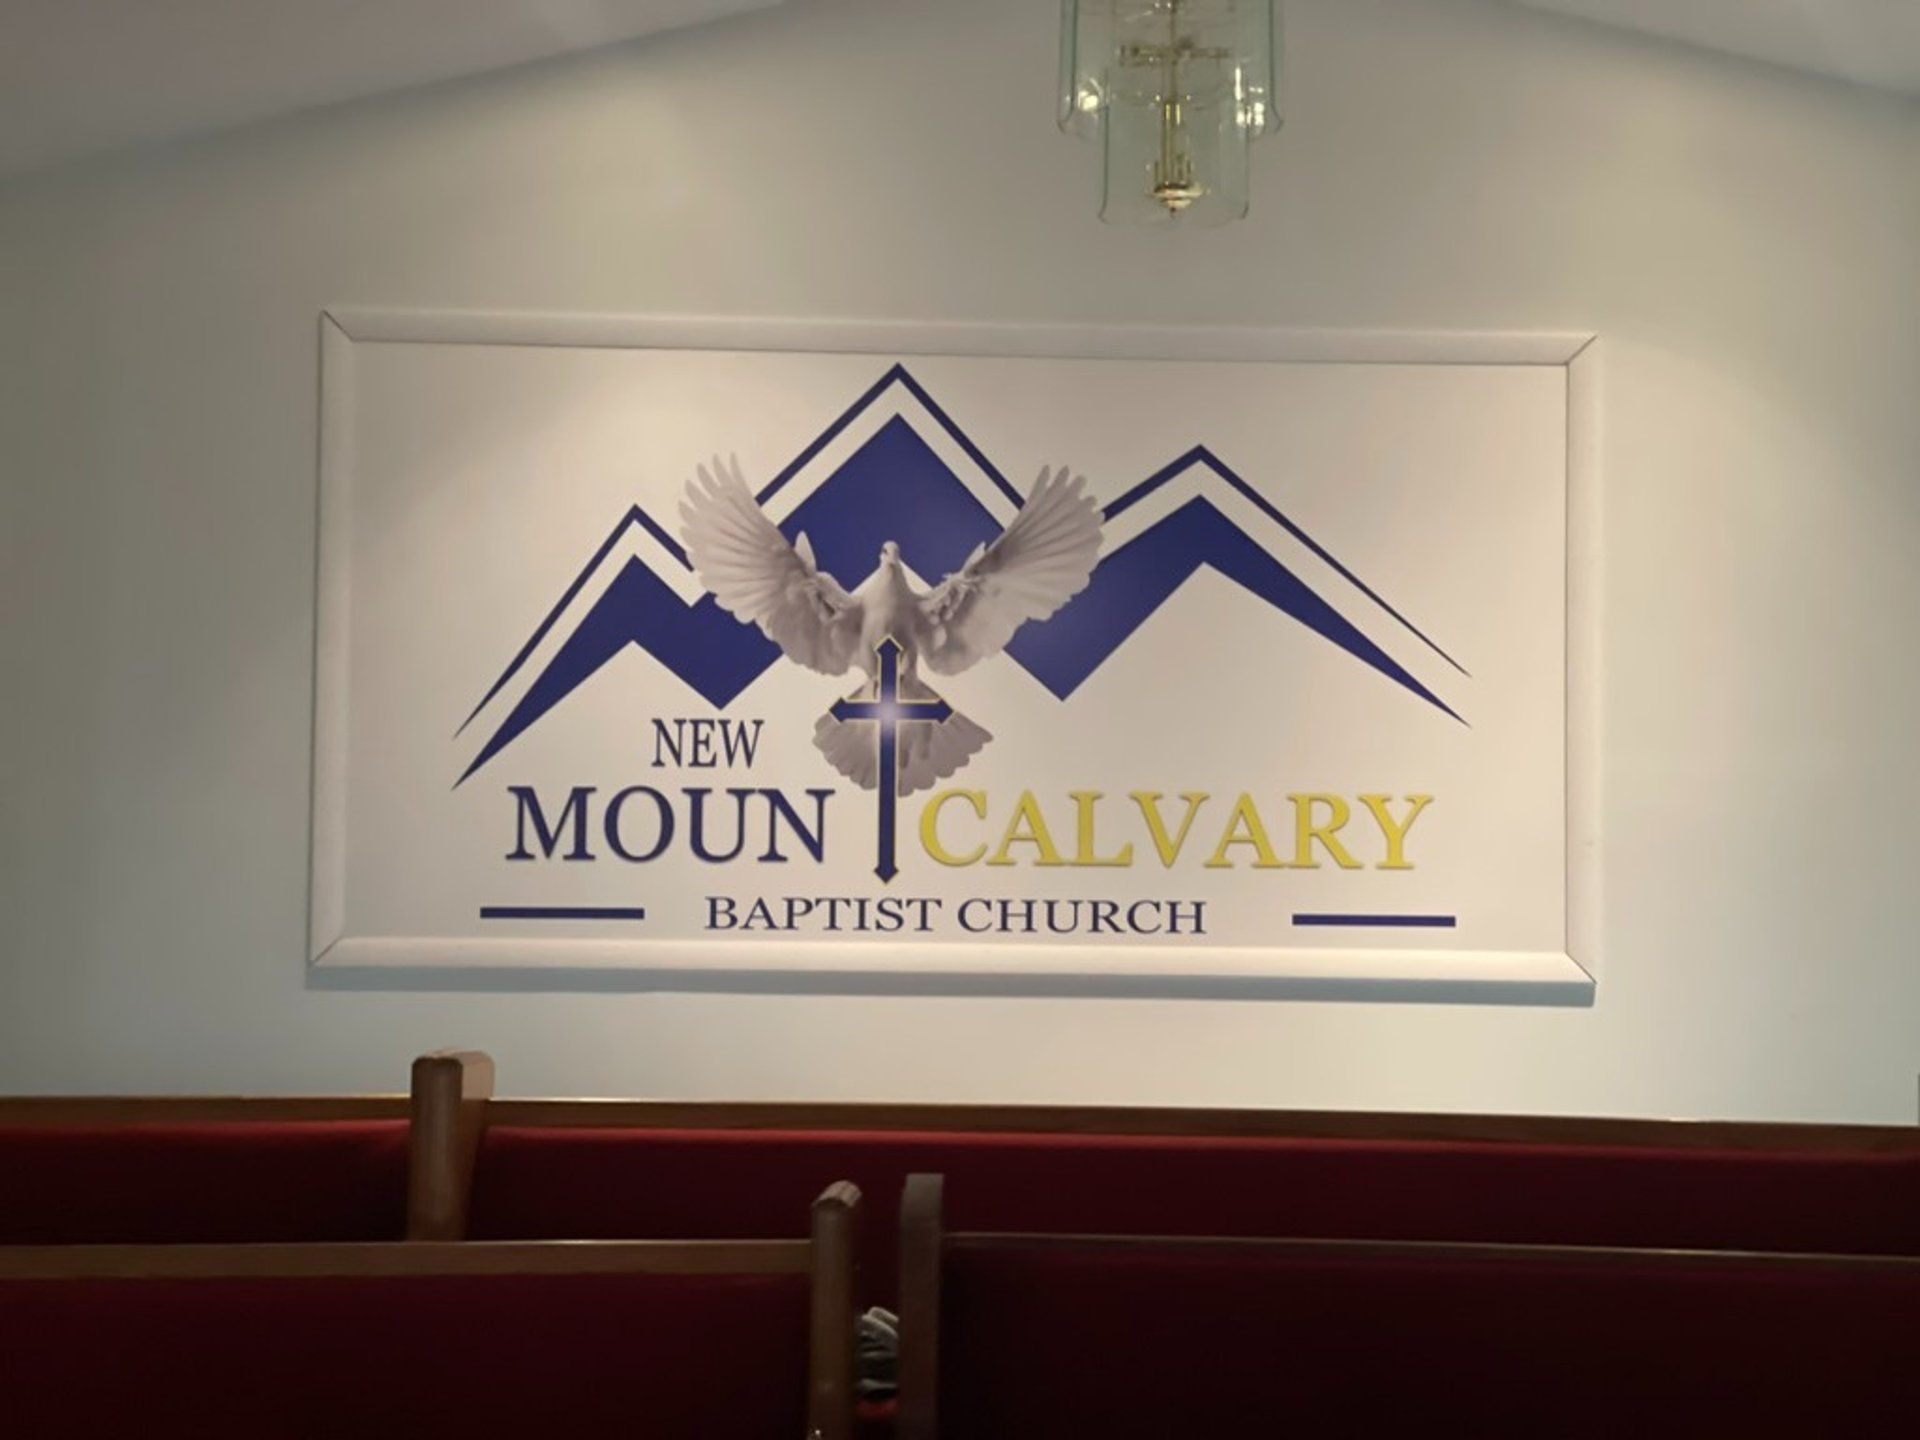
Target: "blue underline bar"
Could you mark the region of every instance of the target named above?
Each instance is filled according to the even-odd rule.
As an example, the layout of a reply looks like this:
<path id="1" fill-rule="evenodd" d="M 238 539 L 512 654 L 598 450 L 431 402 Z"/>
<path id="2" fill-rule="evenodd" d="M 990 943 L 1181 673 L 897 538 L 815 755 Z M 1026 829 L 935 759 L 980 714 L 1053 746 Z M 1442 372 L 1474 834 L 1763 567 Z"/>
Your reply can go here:
<path id="1" fill-rule="evenodd" d="M 1436 915 L 1295 914 L 1292 922 L 1299 927 L 1344 928 L 1417 928 L 1454 929 L 1457 923 L 1456 917 Z"/>
<path id="2" fill-rule="evenodd" d="M 635 907 L 554 907 L 532 906 L 487 906 L 480 909 L 480 919 L 486 920 L 585 921 L 643 921 L 646 917 L 646 910 Z"/>

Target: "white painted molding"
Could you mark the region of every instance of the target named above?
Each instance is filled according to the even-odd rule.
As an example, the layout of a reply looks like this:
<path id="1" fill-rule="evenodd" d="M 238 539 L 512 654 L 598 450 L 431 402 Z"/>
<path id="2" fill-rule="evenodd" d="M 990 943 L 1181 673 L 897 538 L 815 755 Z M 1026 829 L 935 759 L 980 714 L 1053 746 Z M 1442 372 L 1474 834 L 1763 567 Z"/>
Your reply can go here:
<path id="1" fill-rule="evenodd" d="M 460 972 L 627 973 L 894 975 L 1016 985 L 1051 979 L 1115 980 L 1133 993 L 1234 981 L 1258 984 L 1262 993 L 1371 1001 L 1507 998 L 1533 1003 L 1588 1004 L 1600 975 L 1601 895 L 1601 347 L 1592 333 L 1146 327 L 464 312 L 331 305 L 321 317 L 319 512 L 310 961 L 315 968 L 391 972 L 423 979 Z M 732 950 L 717 943 L 588 939 L 348 936 L 345 792 L 351 602 L 352 362 L 356 343 L 698 349 L 1346 364 L 1537 366 L 1565 369 L 1567 382 L 1567 724 L 1566 947 L 1565 953 L 1218 949 L 1184 953 L 1178 970 L 1155 948 L 936 944 L 860 947 L 782 940 Z M 567 961 L 555 965 L 555 943 L 566 945 Z"/>
<path id="2" fill-rule="evenodd" d="M 313 728 L 311 892 L 309 902 L 309 954 L 317 963 L 344 935 L 346 916 L 347 827 L 346 818 L 351 582 L 350 528 L 353 474 L 352 337 L 327 314 L 320 321 L 319 453 L 317 519 L 315 665 Z"/>
<path id="3" fill-rule="evenodd" d="M 1075 358 L 1331 363 L 1509 365 L 1567 366 L 1594 338 L 1589 332 L 1464 332 L 1213 327 L 1165 327 L 693 317 L 627 316 L 529 312 L 457 312 L 332 305 L 325 313 L 350 340 L 389 343 L 479 344 L 577 348 L 665 348 Z"/>
<path id="4" fill-rule="evenodd" d="M 1603 346 L 1596 339 L 1582 348 L 1568 363 L 1567 632 L 1567 940 L 1569 957 L 1597 982 L 1601 975 L 1602 893 L 1602 698 L 1603 692 L 1602 597 L 1602 380 Z"/>
<path id="5" fill-rule="evenodd" d="M 769 942 L 732 954 L 712 942 L 594 939 L 565 940 L 569 958 L 562 971 L 684 971 L 879 975 L 906 974 L 930 978 L 1016 974 L 1024 978 L 1085 978 L 1247 980 L 1305 983 L 1350 982 L 1359 990 L 1396 985 L 1506 985 L 1588 992 L 1592 982 L 1562 953 L 1328 950 L 1279 952 L 1254 948 L 1210 948 L 1189 957 L 1202 962 L 1170 973 L 1164 952 L 1147 947 L 928 943 L 896 946 L 858 946 L 808 941 Z M 434 971 L 553 969 L 554 939 L 353 937 L 336 941 L 315 963 L 334 967 Z"/>

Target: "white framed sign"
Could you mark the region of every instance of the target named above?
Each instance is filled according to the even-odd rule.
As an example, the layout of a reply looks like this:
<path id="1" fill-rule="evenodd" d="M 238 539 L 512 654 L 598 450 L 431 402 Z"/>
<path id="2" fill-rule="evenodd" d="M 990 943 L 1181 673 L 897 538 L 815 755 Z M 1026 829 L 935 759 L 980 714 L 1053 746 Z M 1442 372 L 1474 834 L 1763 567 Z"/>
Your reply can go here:
<path id="1" fill-rule="evenodd" d="M 1587 336 L 1411 335 L 614 319 L 332 310 L 322 320 L 321 512 L 311 957 L 316 966 L 1250 978 L 1365 996 L 1517 984 L 1562 998 L 1591 993 L 1595 871 L 1592 353 Z"/>

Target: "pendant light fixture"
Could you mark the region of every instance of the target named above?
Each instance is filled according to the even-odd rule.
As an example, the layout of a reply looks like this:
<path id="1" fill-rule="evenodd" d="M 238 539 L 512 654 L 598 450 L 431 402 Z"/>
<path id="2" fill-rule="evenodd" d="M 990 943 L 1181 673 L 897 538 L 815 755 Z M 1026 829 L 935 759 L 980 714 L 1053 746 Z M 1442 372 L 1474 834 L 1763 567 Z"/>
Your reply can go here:
<path id="1" fill-rule="evenodd" d="M 1103 221 L 1216 226 L 1245 216 L 1249 208 L 1251 142 L 1278 127 L 1279 29 L 1274 0 L 1062 0 L 1061 129 L 1103 144 Z"/>

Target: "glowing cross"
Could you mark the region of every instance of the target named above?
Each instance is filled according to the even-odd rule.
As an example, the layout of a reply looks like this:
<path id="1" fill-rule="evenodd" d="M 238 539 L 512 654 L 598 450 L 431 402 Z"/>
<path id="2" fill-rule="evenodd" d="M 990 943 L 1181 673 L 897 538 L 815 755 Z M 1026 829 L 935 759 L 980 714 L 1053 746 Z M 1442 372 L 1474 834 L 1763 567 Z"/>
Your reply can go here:
<path id="1" fill-rule="evenodd" d="M 879 765 L 878 772 L 878 856 L 875 873 L 884 882 L 889 882 L 897 875 L 896 854 L 899 736 L 900 726 L 911 723 L 944 723 L 953 713 L 951 707 L 938 697 L 922 700 L 902 699 L 899 688 L 899 665 L 903 650 L 895 639 L 887 635 L 876 648 L 877 697 L 874 701 L 839 700 L 829 712 L 840 722 L 872 721 L 878 724 Z"/>

